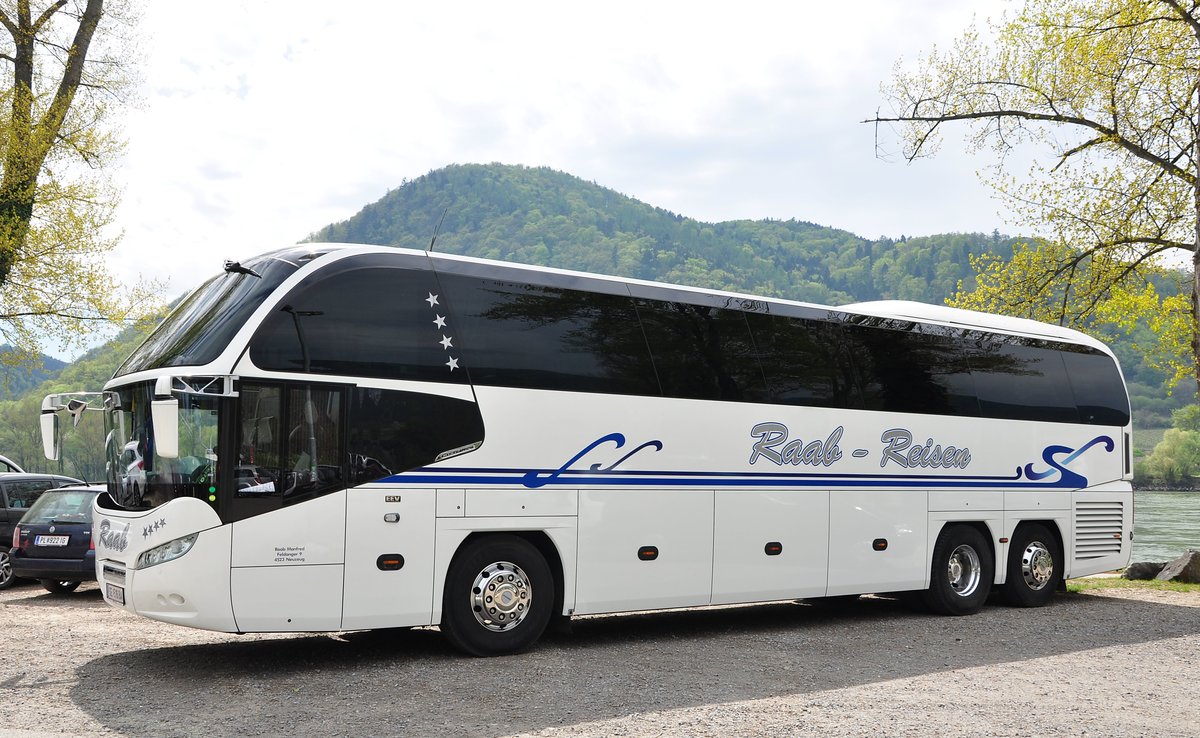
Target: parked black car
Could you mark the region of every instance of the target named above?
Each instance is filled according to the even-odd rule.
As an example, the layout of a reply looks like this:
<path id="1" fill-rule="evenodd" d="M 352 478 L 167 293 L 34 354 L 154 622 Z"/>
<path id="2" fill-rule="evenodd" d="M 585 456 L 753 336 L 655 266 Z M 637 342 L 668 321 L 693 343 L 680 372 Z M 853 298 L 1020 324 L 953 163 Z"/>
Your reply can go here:
<path id="1" fill-rule="evenodd" d="M 95 580 L 95 552 L 92 543 L 92 508 L 95 497 L 106 489 L 99 486 L 69 486 L 45 491 L 29 509 L 14 528 L 10 558 L 14 576 L 38 579 L 48 591 L 58 594 L 72 592 L 83 581 Z"/>
<path id="2" fill-rule="evenodd" d="M 83 484 L 80 480 L 58 475 L 23 473 L 0 473 L 0 590 L 10 587 L 15 580 L 10 561 L 9 547 L 13 537 L 13 528 L 44 491 L 70 484 L 78 485 Z"/>

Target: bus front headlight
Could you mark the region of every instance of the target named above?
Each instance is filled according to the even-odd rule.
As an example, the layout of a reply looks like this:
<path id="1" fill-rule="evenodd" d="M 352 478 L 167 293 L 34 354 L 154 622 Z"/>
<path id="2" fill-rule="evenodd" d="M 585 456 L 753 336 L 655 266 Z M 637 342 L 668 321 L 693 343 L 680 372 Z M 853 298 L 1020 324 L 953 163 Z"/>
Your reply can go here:
<path id="1" fill-rule="evenodd" d="M 198 537 L 198 533 L 170 541 L 141 553 L 138 558 L 136 569 L 143 569 L 176 559 L 184 555 L 191 549 Z"/>

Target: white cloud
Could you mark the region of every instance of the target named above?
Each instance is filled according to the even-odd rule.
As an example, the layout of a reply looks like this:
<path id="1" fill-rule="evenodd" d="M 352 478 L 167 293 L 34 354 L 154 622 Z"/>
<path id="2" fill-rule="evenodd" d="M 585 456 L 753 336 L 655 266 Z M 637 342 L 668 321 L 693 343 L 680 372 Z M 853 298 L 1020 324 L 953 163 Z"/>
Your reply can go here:
<path id="1" fill-rule="evenodd" d="M 213 0 L 203 4 L 156 3 L 147 8 L 140 32 L 147 36 L 144 105 L 127 115 L 128 153 L 117 175 L 126 193 L 119 217 L 125 236 L 111 263 L 122 279 L 140 274 L 169 280 L 170 297 L 190 289 L 228 257 L 238 259 L 297 240 L 330 222 L 344 219 L 404 181 L 451 163 L 499 161 L 560 169 L 684 215 L 710 221 L 734 218 L 794 218 L 848 229 L 866 237 L 994 228 L 1000 223 L 987 191 L 972 174 L 981 165 L 947 145 L 939 158 L 912 166 L 883 163 L 875 157 L 873 129 L 861 123 L 880 104 L 879 83 L 889 77 L 894 61 L 951 41 L 973 17 L 999 14 L 998 2 L 864 0 L 858 3 L 518 3 L 244 2 Z"/>

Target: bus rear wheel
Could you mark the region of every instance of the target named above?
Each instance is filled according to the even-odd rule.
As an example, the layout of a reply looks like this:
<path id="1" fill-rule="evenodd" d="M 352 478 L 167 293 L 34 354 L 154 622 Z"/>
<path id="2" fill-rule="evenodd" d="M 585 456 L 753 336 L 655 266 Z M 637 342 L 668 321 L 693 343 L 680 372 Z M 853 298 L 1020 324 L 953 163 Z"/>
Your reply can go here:
<path id="1" fill-rule="evenodd" d="M 449 568 L 444 592 L 441 628 L 453 645 L 474 656 L 489 656 L 516 653 L 528 649 L 543 633 L 550 619 L 555 598 L 554 580 L 545 558 L 531 543 L 515 535 L 503 534 L 476 539 L 459 552 Z"/>
<path id="2" fill-rule="evenodd" d="M 1062 559 L 1056 539 L 1043 524 L 1028 524 L 1021 527 L 1010 542 L 1006 579 L 1002 592 L 1006 601 L 1011 605 L 1021 607 L 1040 607 L 1049 603 L 1053 597 L 1057 582 L 1062 577 Z"/>
<path id="3" fill-rule="evenodd" d="M 924 603 L 930 610 L 942 614 L 958 616 L 972 614 L 980 610 L 988 597 L 994 576 L 994 563 L 991 549 L 983 535 L 974 528 L 966 525 L 952 525 L 945 528 L 938 537 L 933 553 L 930 586 L 923 594 Z"/>

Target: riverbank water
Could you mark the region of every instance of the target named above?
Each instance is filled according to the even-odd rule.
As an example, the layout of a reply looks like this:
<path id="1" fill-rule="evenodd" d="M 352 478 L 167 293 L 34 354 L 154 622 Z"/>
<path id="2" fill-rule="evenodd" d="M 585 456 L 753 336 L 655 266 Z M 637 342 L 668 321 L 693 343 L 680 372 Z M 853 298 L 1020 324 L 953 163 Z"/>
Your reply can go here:
<path id="1" fill-rule="evenodd" d="M 1132 561 L 1170 561 L 1180 556 L 1189 548 L 1200 549 L 1200 492 L 1190 491 L 1135 491 L 1135 530 Z"/>

